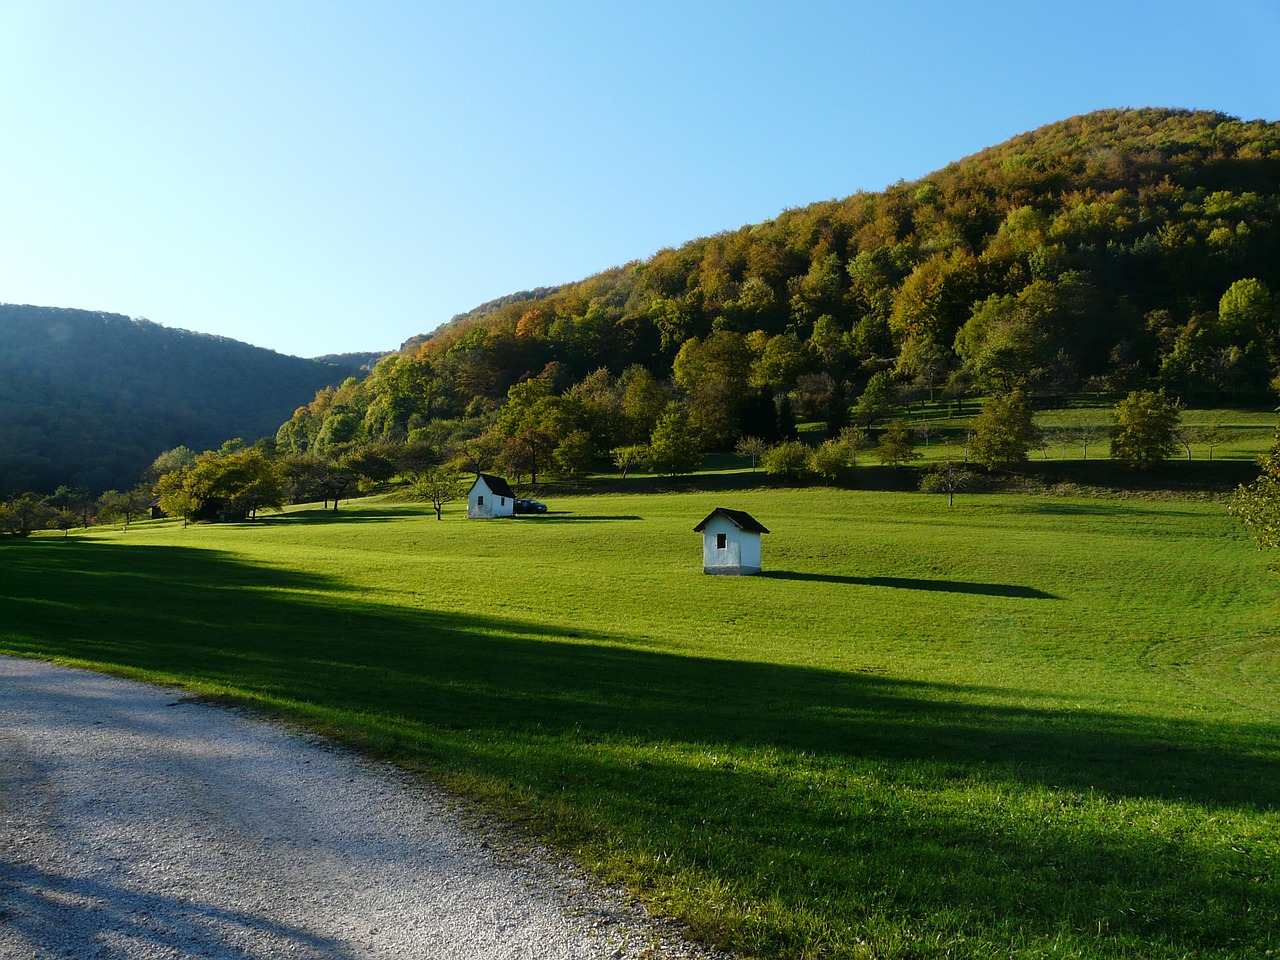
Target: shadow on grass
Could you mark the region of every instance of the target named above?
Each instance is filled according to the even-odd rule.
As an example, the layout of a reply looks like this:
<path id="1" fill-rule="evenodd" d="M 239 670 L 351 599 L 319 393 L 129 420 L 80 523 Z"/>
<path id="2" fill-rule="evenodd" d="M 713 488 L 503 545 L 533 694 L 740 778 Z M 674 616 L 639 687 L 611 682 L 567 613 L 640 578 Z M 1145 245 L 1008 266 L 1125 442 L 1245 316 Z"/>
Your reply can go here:
<path id="1" fill-rule="evenodd" d="M 1014 585 L 992 584 L 971 582 L 890 577 L 861 577 L 857 576 L 769 570 L 760 574 L 762 578 L 884 587 L 898 589 L 956 593 L 1031 599 L 1062 599 L 1057 596 L 1034 588 Z"/>
<path id="2" fill-rule="evenodd" d="M 577 514 L 570 511 L 549 511 L 545 514 L 522 515 L 520 519 L 529 519 L 544 523 L 602 522 L 607 521 L 642 521 L 642 517 L 635 515 L 591 515 Z"/>
<path id="3" fill-rule="evenodd" d="M 1280 806 L 1280 763 L 1253 750 L 1233 750 L 1221 731 L 1187 720 L 1147 724 L 1139 717 L 1009 706 L 989 690 L 785 665 L 710 659 L 643 650 L 642 639 L 574 624 L 562 627 L 501 617 L 368 604 L 352 588 L 313 574 L 250 565 L 217 551 L 50 539 L 6 544 L 0 598 L 6 612 L 1 638 L 10 649 L 90 660 L 229 685 L 250 694 L 395 715 L 456 728 L 573 730 L 667 740 L 771 745 L 810 753 L 971 763 L 1031 763 L 1021 774 L 1047 783 L 1140 796 L 1178 797 L 1213 803 Z M 1027 587 L 886 578 L 846 578 L 860 584 L 1038 598 L 1050 596 Z M 828 580 L 824 574 L 773 573 L 772 578 Z"/>
<path id="4" fill-rule="evenodd" d="M 1195 915 L 1121 914 L 1110 922 L 1138 938 L 1157 930 L 1171 957 L 1262 936 L 1248 927 L 1275 886 L 1238 882 L 1240 863 L 1201 844 L 1172 857 L 1158 832 L 1108 826 L 1115 802 L 1130 797 L 1260 812 L 1280 810 L 1280 759 L 1275 728 L 1028 706 L 1024 694 L 787 665 L 710 659 L 644 650 L 642 637 L 575 626 L 560 628 L 505 617 L 379 606 L 319 576 L 253 566 L 214 551 L 49 539 L 0 546 L 0 648 L 25 654 L 74 658 L 229 690 L 238 702 L 263 704 L 363 748 L 527 796 L 535 820 L 573 842 L 624 843 L 636 858 L 649 849 L 667 850 L 670 860 L 642 878 L 681 868 L 801 912 L 817 910 L 832 931 L 853 925 L 867 891 L 914 917 L 981 915 L 996 925 L 1016 916 L 1019 936 L 1046 939 L 1075 926 L 1087 938 L 1101 883 L 1117 903 L 1168 902 L 1212 905 Z M 1095 820 L 1084 821 L 1052 799 L 1032 823 L 1013 815 L 1002 797 L 1036 798 L 1046 789 L 1072 791 Z M 932 807 L 930 797 L 968 790 L 974 784 L 974 803 Z M 909 589 L 1020 589 L 980 584 L 925 586 L 904 580 Z M 732 762 L 693 762 L 717 754 Z M 773 759 L 733 768 L 757 755 Z"/>
<path id="5" fill-rule="evenodd" d="M 326 509 L 317 505 L 314 509 L 295 510 L 278 514 L 264 514 L 259 516 L 258 523 L 269 524 L 287 524 L 291 525 L 373 523 L 402 520 L 408 517 L 420 517 L 434 520 L 434 514 L 428 505 L 389 507 L 375 509 L 362 507 L 357 510 L 340 510 L 336 512 L 330 508 Z"/>

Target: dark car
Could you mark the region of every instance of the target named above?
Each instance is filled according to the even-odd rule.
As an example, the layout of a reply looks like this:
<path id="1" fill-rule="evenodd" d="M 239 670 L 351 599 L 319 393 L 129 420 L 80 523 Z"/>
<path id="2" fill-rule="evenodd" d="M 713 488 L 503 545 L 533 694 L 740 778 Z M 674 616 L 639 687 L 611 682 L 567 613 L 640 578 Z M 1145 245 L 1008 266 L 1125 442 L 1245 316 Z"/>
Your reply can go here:
<path id="1" fill-rule="evenodd" d="M 514 502 L 514 512 L 518 514 L 522 513 L 527 514 L 537 514 L 546 513 L 547 509 L 546 505 L 539 501 L 527 498 L 517 498 Z"/>

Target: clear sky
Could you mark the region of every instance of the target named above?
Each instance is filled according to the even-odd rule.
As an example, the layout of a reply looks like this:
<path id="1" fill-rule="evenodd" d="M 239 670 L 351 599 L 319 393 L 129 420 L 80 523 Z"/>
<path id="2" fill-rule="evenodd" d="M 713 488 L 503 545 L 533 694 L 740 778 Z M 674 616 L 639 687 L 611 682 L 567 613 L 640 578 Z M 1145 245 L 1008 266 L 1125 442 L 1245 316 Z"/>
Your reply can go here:
<path id="1" fill-rule="evenodd" d="M 1106 106 L 1167 106 L 1218 110 L 1247 119 L 1280 119 L 1280 0 L 920 3 L 718 0 L 457 3 L 379 0 L 0 0 L 0 301 L 109 311 L 230 337 L 300 356 L 392 348 L 487 300 L 519 290 L 571 281 L 704 235 L 771 218 L 784 209 L 917 178 L 1017 133 Z"/>

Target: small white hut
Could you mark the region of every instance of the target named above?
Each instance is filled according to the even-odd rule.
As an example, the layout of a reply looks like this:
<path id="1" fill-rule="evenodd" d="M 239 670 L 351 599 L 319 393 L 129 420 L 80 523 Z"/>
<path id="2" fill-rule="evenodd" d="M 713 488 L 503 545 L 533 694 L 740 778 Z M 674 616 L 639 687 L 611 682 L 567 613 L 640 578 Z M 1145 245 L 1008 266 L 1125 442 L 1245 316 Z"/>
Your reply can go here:
<path id="1" fill-rule="evenodd" d="M 770 531 L 745 512 L 718 507 L 693 529 L 703 534 L 704 573 L 720 575 L 751 575 L 761 573 L 761 535 Z"/>
<path id="2" fill-rule="evenodd" d="M 489 474 L 479 473 L 468 492 L 468 518 L 489 518 L 513 516 L 516 496 L 505 479 Z"/>

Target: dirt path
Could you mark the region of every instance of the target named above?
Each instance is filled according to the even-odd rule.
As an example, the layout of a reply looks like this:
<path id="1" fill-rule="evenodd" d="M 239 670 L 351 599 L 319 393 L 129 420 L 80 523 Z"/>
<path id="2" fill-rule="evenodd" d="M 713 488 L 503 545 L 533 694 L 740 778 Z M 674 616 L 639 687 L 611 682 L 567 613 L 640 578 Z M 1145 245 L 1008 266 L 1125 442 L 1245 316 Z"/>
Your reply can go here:
<path id="1" fill-rule="evenodd" d="M 631 907 L 555 866 L 545 853 L 496 849 L 457 822 L 449 803 L 397 775 L 280 728 L 158 688 L 37 662 L 0 658 L 0 958 L 416 958 L 599 958 L 704 956 Z"/>

